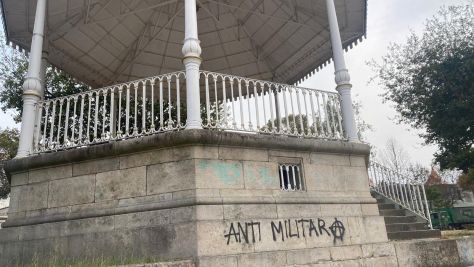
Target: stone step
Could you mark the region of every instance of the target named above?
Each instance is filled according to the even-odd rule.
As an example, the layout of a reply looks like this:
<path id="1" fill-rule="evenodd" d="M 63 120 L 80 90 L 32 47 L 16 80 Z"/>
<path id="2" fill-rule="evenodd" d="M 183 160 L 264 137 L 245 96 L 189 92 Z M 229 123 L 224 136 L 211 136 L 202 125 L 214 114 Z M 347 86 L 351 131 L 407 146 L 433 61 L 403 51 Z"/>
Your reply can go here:
<path id="1" fill-rule="evenodd" d="M 385 224 L 403 223 L 410 223 L 417 222 L 417 220 L 416 216 L 384 216 Z"/>
<path id="2" fill-rule="evenodd" d="M 378 204 L 378 206 L 379 210 L 394 209 L 396 208 L 396 205 L 395 204 L 387 203 L 381 203 L 383 204 Z"/>
<path id="3" fill-rule="evenodd" d="M 380 214 L 380 215 L 385 216 L 405 216 L 406 214 L 404 209 L 382 209 L 384 210 L 379 210 Z"/>
<path id="4" fill-rule="evenodd" d="M 440 238 L 442 233 L 438 230 L 416 230 L 414 231 L 409 231 L 391 232 L 387 232 L 387 235 L 390 240 L 405 240 L 411 239 L 432 238 Z"/>
<path id="5" fill-rule="evenodd" d="M 414 222 L 412 223 L 400 223 L 386 224 L 387 233 L 388 232 L 394 232 L 407 231 L 424 230 L 428 230 L 428 226 L 423 222 Z"/>

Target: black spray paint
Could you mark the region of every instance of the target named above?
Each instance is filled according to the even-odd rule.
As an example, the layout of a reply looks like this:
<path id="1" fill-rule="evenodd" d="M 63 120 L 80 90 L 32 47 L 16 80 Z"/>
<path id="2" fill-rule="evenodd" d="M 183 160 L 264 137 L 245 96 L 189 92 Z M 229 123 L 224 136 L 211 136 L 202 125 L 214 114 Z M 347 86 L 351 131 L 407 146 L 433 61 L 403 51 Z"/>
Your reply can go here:
<path id="1" fill-rule="evenodd" d="M 296 238 L 296 239 L 309 237 L 332 236 L 335 245 L 338 239 L 342 242 L 344 241 L 345 229 L 344 224 L 336 218 L 329 227 L 326 226 L 326 222 L 322 219 L 318 218 L 317 220 L 309 219 L 301 219 L 297 220 L 293 219 L 273 221 L 270 222 L 270 227 L 272 234 L 273 241 L 276 242 L 280 241 L 283 242 L 286 240 Z M 247 243 L 245 244 L 260 242 L 262 238 L 261 233 L 261 222 L 232 222 L 224 235 L 228 246 L 231 242 L 240 243 Z"/>

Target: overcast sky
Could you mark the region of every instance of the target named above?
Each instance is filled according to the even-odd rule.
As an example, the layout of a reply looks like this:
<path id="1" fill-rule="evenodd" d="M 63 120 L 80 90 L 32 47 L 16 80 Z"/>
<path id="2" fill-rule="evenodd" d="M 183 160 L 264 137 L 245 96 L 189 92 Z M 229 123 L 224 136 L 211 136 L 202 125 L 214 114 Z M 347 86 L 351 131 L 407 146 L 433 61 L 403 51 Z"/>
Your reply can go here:
<path id="1" fill-rule="evenodd" d="M 368 142 L 379 148 L 383 148 L 387 140 L 392 137 L 399 141 L 412 158 L 427 167 L 431 165 L 433 154 L 436 150 L 436 146 L 427 146 L 423 144 L 423 140 L 419 138 L 417 132 L 404 125 L 397 125 L 392 119 L 396 114 L 390 104 L 383 104 L 380 95 L 383 91 L 376 83 L 368 84 L 369 79 L 373 74 L 366 62 L 371 59 L 379 60 L 386 52 L 386 48 L 390 42 L 403 42 L 410 31 L 420 32 L 427 17 L 433 16 L 440 6 L 453 4 L 468 3 L 469 0 L 368 0 L 368 27 L 367 39 L 346 53 L 347 66 L 351 75 L 353 86 L 353 93 L 363 106 L 361 117 L 373 126 L 374 130 L 366 134 Z M 331 64 L 304 83 L 304 86 L 326 89 L 335 88 L 332 63 Z M 0 111 L 0 127 L 18 127 L 11 118 L 10 114 L 6 114 Z"/>
<path id="2" fill-rule="evenodd" d="M 426 19 L 433 16 L 442 5 L 467 4 L 469 0 L 368 0 L 368 9 L 367 39 L 345 54 L 346 63 L 350 73 L 353 86 L 353 93 L 363 106 L 361 113 L 362 118 L 373 126 L 374 130 L 366 134 L 367 141 L 382 150 L 389 138 L 394 138 L 403 146 L 413 161 L 418 162 L 428 167 L 431 165 L 436 146 L 430 145 L 424 145 L 423 139 L 418 137 L 418 132 L 405 125 L 398 125 L 393 119 L 396 113 L 390 103 L 383 104 L 380 95 L 384 90 L 376 83 L 367 84 L 373 74 L 366 62 L 372 59 L 380 61 L 381 57 L 387 53 L 387 47 L 390 42 L 404 42 L 410 31 L 417 33 L 422 31 Z M 324 89 L 335 87 L 332 64 L 307 81 L 303 85 Z"/>

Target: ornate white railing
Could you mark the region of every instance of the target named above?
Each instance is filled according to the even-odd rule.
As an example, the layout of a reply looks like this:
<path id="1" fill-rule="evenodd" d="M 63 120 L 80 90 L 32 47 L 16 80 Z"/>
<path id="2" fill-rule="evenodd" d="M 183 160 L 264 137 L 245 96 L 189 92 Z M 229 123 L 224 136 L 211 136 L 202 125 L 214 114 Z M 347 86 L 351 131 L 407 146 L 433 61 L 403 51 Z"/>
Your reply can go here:
<path id="1" fill-rule="evenodd" d="M 34 142 L 34 153 L 59 150 L 105 142 L 183 129 L 186 125 L 186 78 L 184 72 L 176 72 L 92 90 L 64 97 L 41 101 L 37 106 L 37 112 Z M 338 94 L 322 91 L 210 72 L 201 71 L 200 75 L 202 124 L 203 128 L 260 133 L 290 135 L 305 137 L 333 139 L 344 139 L 342 127 Z"/>
<path id="2" fill-rule="evenodd" d="M 375 162 L 371 162 L 368 170 L 370 186 L 372 190 L 414 213 L 425 220 L 426 220 L 430 228 L 432 228 L 429 206 L 426 195 L 423 183 L 413 182 L 405 176 L 380 164 Z"/>
<path id="3" fill-rule="evenodd" d="M 335 93 L 277 83 L 246 78 L 230 75 L 201 71 L 201 78 L 204 82 L 205 98 L 205 114 L 203 114 L 203 127 L 240 131 L 255 132 L 310 137 L 332 139 L 343 139 L 342 121 L 340 111 L 339 95 Z"/>
<path id="4" fill-rule="evenodd" d="M 185 83 L 185 72 L 176 72 L 93 90 L 86 92 L 40 102 L 37 107 L 37 119 L 34 146 L 35 152 L 58 150 L 114 140 L 140 136 L 169 131 L 183 129 L 185 125 L 182 109 L 182 99 L 180 95 L 180 87 Z"/>

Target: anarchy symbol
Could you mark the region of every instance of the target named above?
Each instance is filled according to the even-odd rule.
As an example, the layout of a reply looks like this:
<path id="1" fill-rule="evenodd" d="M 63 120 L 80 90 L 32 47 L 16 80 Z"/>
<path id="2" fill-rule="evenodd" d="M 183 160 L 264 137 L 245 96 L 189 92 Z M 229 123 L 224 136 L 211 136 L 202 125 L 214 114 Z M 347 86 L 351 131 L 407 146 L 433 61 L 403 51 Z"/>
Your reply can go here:
<path id="1" fill-rule="evenodd" d="M 331 226 L 329 228 L 332 234 L 334 239 L 333 240 L 334 244 L 336 244 L 336 240 L 339 239 L 342 241 L 343 241 L 344 236 L 345 232 L 345 228 L 342 222 L 335 218 L 335 220 Z"/>

